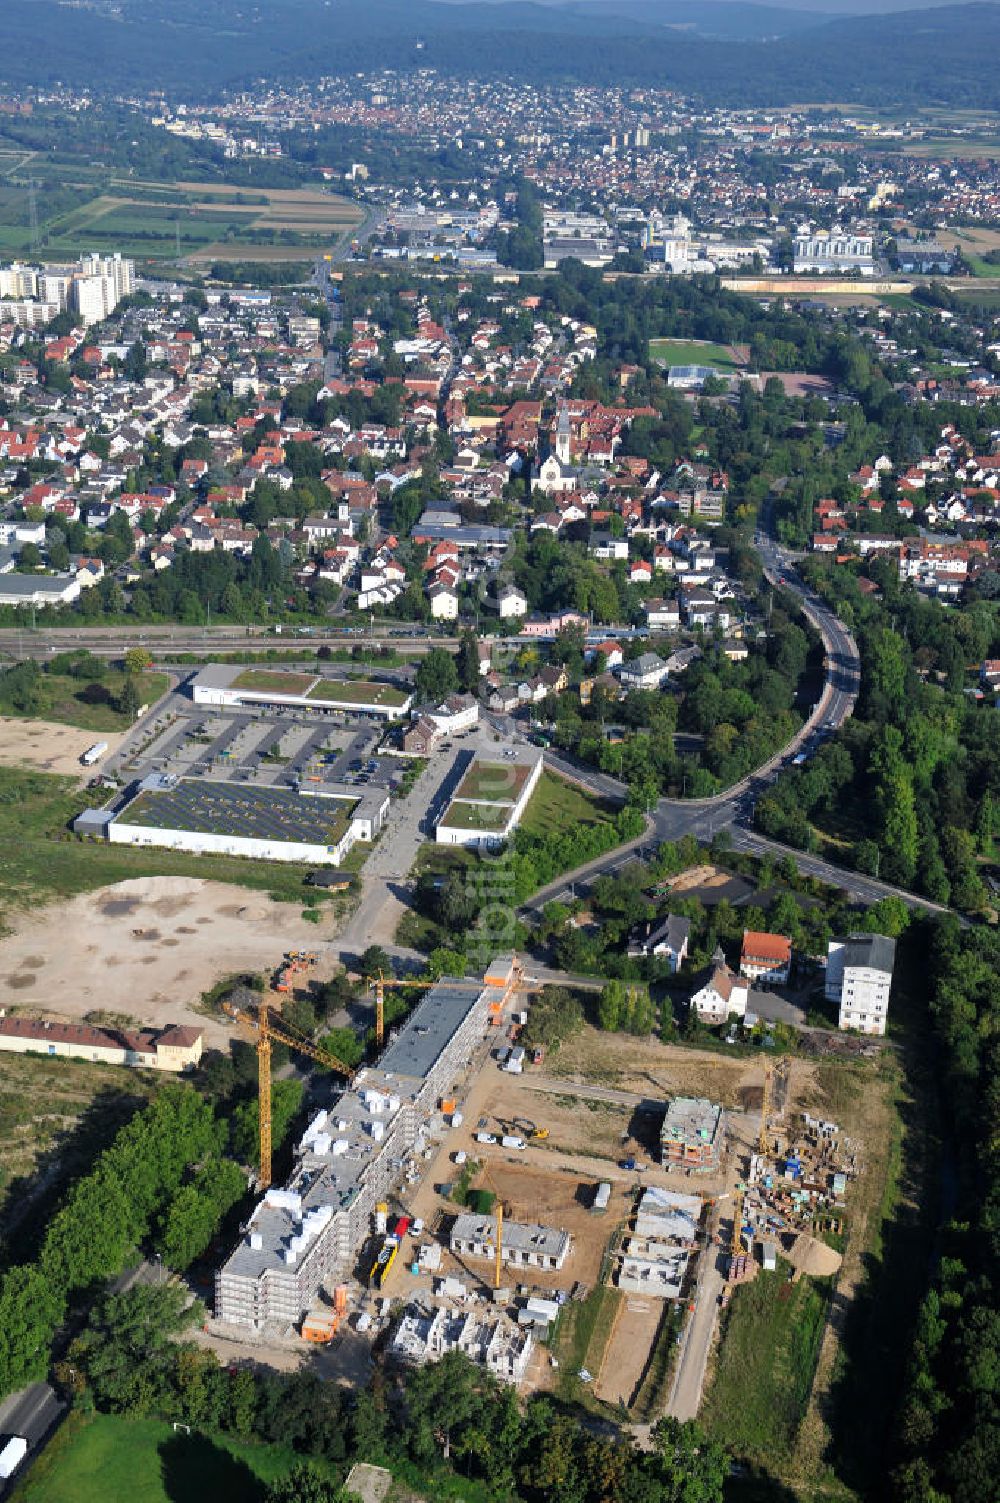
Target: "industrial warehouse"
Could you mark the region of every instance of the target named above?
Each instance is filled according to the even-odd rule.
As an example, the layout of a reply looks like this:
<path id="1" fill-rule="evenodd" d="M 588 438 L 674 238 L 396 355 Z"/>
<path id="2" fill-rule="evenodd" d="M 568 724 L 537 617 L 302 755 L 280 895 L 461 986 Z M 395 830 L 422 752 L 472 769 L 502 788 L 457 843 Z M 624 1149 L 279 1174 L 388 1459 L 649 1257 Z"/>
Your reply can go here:
<path id="1" fill-rule="evenodd" d="M 387 790 L 371 787 L 359 796 L 352 788 L 326 784 L 313 789 L 251 788 L 204 780 L 179 779 L 171 774 L 151 774 L 127 791 L 110 809 L 84 811 L 73 824 L 75 833 L 104 839 L 113 844 L 166 847 L 198 854 L 214 854 L 322 865 L 339 866 L 356 842 L 373 840 L 384 824 L 390 800 Z"/>
<path id="2" fill-rule="evenodd" d="M 194 704 L 228 709 L 279 706 L 314 711 L 334 711 L 385 721 L 403 719 L 412 705 L 412 694 L 387 682 L 356 679 L 336 680 L 324 678 L 315 673 L 210 664 L 197 674 L 190 685 Z"/>
<path id="3" fill-rule="evenodd" d="M 252 1329 L 295 1325 L 314 1303 L 323 1284 L 332 1286 L 348 1277 L 373 1224 L 376 1208 L 400 1180 L 402 1159 L 423 1134 L 424 1125 L 487 1030 L 491 1007 L 515 981 L 513 962 L 509 959 L 501 969 L 503 983 L 499 988 L 487 982 L 439 983 L 429 990 L 381 1056 L 377 1067 L 361 1071 L 328 1111 L 319 1112 L 300 1142 L 295 1170 L 284 1189 L 270 1189 L 252 1213 L 243 1239 L 216 1276 L 215 1315 L 223 1322 Z"/>

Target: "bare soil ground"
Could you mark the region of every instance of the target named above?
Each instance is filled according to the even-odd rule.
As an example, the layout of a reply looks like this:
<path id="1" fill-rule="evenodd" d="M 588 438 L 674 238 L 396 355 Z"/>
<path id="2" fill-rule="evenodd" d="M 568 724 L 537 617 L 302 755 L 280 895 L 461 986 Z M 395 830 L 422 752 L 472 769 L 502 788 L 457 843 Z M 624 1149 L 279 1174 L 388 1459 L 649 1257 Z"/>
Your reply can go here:
<path id="1" fill-rule="evenodd" d="M 11 916 L 14 932 L 0 941 L 0 1007 L 72 1020 L 97 1010 L 125 1014 L 144 1026 L 195 1025 L 201 1028 L 207 1045 L 224 1046 L 232 1036 L 231 1026 L 195 1010 L 202 994 L 229 972 L 272 969 L 288 948 L 317 948 L 315 929 L 301 919 L 300 910 L 239 887 L 183 877 L 145 877 L 124 882 L 25 914 Z"/>
<path id="2" fill-rule="evenodd" d="M 729 1108 L 745 1108 L 748 1104 L 740 1094 L 743 1087 L 759 1086 L 763 1077 L 759 1061 L 660 1043 L 654 1040 L 601 1032 L 589 1026 L 545 1059 L 545 1074 L 555 1077 L 598 1084 L 648 1097 L 665 1098 L 678 1095 L 705 1096 Z"/>
<path id="3" fill-rule="evenodd" d="M 697 897 L 708 906 L 724 899 L 734 902 L 750 896 L 754 890 L 751 884 L 729 872 L 709 864 L 690 867 L 669 882 L 671 893 Z"/>
<path id="4" fill-rule="evenodd" d="M 110 754 L 116 750 L 123 738 L 124 733 L 98 733 L 64 724 L 37 720 L 22 720 L 4 717 L 0 721 L 0 765 L 29 766 L 36 770 L 84 779 L 94 776 L 95 769 L 82 767 L 80 757 L 99 740 L 107 740 Z"/>
<path id="5" fill-rule="evenodd" d="M 661 1301 L 636 1295 L 622 1296 L 617 1317 L 606 1351 L 600 1373 L 596 1377 L 594 1392 L 599 1399 L 612 1405 L 631 1404 L 646 1366 L 662 1312 Z"/>

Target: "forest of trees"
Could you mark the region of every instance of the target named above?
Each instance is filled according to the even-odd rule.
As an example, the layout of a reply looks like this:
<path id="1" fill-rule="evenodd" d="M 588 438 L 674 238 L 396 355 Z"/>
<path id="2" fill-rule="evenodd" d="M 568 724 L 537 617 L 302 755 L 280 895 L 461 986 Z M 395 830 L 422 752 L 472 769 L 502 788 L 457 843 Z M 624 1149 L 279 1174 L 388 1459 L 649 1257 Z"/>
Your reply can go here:
<path id="1" fill-rule="evenodd" d="M 859 588 L 857 574 L 809 563 L 804 572 L 857 633 L 862 659 L 862 690 L 854 717 L 804 767 L 789 769 L 756 805 L 756 823 L 763 832 L 805 849 L 817 846 L 817 828 L 848 842 L 830 850 L 832 856 L 938 901 L 975 913 L 986 901 L 978 857 L 994 855 L 994 812 L 1000 800 L 1000 773 L 995 756 L 1000 710 L 966 695 L 966 665 L 994 655 L 1000 643 L 1000 615 L 993 599 L 980 599 L 960 608 L 925 599 L 911 586 L 899 585 L 894 562 L 878 561 L 868 571 L 880 586 L 876 599 Z"/>
<path id="2" fill-rule="evenodd" d="M 944 1122 L 941 1151 L 946 1160 L 942 1177 L 954 1192 L 937 1248 L 932 1281 L 908 1340 L 910 1356 L 905 1392 L 894 1442 L 898 1462 L 892 1478 L 898 1503 L 993 1503 L 1000 1466 L 1000 1150 L 996 1126 L 1000 1110 L 1000 1006 L 995 979 L 1000 965 L 1000 938 L 995 930 L 982 927 L 962 929 L 953 918 L 938 923 L 929 952 L 929 1005 Z"/>
<path id="3" fill-rule="evenodd" d="M 193 0 L 174 0 L 168 20 L 154 0 L 126 0 L 110 18 L 98 7 L 59 10 L 50 0 L 8 0 L 5 9 L 5 74 L 12 85 L 55 81 L 120 92 L 167 88 L 186 97 L 211 95 L 265 77 L 273 81 L 316 77 L 333 69 L 345 75 L 382 68 L 399 72 L 431 67 L 448 76 L 496 78 L 515 73 L 527 83 L 573 82 L 599 85 L 654 84 L 734 105 L 846 100 L 912 107 L 934 103 L 995 108 L 998 94 L 987 69 L 969 74 L 967 58 L 995 50 L 998 22 L 986 7 L 952 7 L 911 27 L 897 16 L 839 17 L 798 34 L 770 37 L 765 41 L 686 34 L 686 28 L 665 32 L 654 18 L 588 7 L 587 12 L 554 16 L 547 8 L 455 6 L 408 5 L 396 0 L 338 6 L 319 11 L 302 0 L 281 0 L 265 35 L 234 0 L 220 0 L 212 26 Z M 49 43 L 40 55 L 35 42 L 42 27 Z M 102 59 L 97 78 L 90 62 Z"/>

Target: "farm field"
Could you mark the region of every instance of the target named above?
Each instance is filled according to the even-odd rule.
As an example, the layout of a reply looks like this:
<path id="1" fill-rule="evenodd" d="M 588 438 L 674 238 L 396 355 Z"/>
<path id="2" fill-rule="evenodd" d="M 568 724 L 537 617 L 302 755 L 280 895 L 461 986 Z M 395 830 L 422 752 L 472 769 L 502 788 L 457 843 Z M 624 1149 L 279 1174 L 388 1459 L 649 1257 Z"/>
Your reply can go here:
<path id="1" fill-rule="evenodd" d="M 243 1443 L 232 1437 L 178 1432 L 168 1423 L 151 1420 L 133 1420 L 107 1415 L 83 1416 L 74 1412 L 11 1496 L 15 1503 L 104 1503 L 110 1499 L 128 1498 L 131 1503 L 167 1503 L 182 1498 L 188 1503 L 215 1503 L 219 1498 L 239 1499 L 241 1503 L 262 1503 L 266 1485 L 288 1474 L 299 1457 L 288 1447 Z M 315 1464 L 334 1481 L 337 1475 L 321 1461 Z"/>
<path id="2" fill-rule="evenodd" d="M 739 361 L 733 347 L 707 342 L 692 340 L 652 339 L 650 343 L 650 357 L 668 366 L 685 364 L 711 366 L 726 374 L 733 374 L 745 362 Z"/>
<path id="3" fill-rule="evenodd" d="M 176 259 L 178 254 L 193 261 L 307 259 L 330 248 L 364 216 L 352 201 L 320 189 L 256 189 L 211 182 L 156 182 L 82 174 L 69 164 L 47 180 L 40 175 L 39 214 L 44 256 L 73 258 L 90 249 L 106 253 L 116 250 L 138 259 Z M 24 170 L 24 154 L 0 151 L 0 253 L 25 253 L 31 244 L 27 192 L 18 175 Z M 2 182 L 16 173 L 19 181 Z"/>

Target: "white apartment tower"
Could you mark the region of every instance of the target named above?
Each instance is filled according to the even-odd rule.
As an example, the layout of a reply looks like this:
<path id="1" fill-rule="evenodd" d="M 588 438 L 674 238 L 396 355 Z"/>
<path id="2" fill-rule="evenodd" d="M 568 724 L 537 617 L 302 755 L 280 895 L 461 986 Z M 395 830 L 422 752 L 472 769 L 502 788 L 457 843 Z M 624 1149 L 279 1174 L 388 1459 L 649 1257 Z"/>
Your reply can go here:
<path id="1" fill-rule="evenodd" d="M 27 266 L 16 262 L 0 268 L 0 316 L 26 326 L 42 326 L 59 313 L 68 311 L 78 316 L 84 325 L 94 324 L 110 316 L 121 300 L 132 292 L 134 287 L 134 263 L 118 254 L 106 257 L 95 254 L 82 257 L 75 265 Z"/>
<path id="2" fill-rule="evenodd" d="M 826 999 L 839 1005 L 839 1029 L 881 1036 L 885 1034 L 895 955 L 895 940 L 879 934 L 856 934 L 829 942 L 825 987 Z"/>

